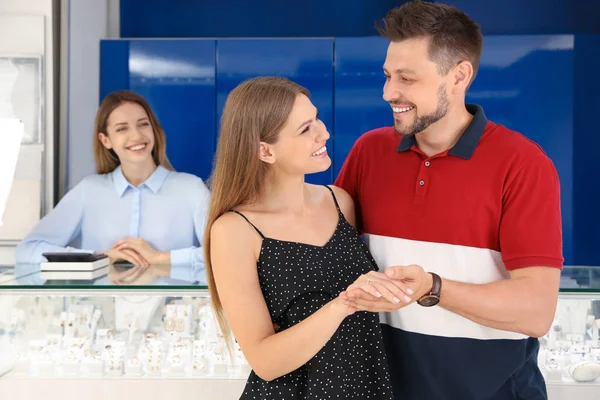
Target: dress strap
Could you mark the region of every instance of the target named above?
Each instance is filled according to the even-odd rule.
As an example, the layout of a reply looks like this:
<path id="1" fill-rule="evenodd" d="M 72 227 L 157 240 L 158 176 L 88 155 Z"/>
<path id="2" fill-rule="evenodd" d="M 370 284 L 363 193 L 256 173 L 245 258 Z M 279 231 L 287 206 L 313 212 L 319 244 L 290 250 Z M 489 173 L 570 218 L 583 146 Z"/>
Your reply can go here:
<path id="1" fill-rule="evenodd" d="M 324 186 L 331 192 L 334 202 L 338 212 L 341 214 L 342 213 L 340 208 L 336 197 L 333 190 L 327 185 L 322 185 Z"/>
<path id="2" fill-rule="evenodd" d="M 253 224 L 252 224 L 246 216 L 240 212 L 235 210 L 230 210 L 230 212 L 233 212 L 239 215 L 245 219 L 254 229 L 261 237 L 263 239 L 265 239 L 265 237 L 259 229 Z"/>

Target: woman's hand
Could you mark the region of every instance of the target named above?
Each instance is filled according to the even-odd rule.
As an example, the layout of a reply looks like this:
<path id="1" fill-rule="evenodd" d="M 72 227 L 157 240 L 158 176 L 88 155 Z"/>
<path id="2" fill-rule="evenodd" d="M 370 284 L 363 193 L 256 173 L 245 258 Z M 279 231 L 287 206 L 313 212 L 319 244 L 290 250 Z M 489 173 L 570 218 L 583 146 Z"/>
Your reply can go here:
<path id="1" fill-rule="evenodd" d="M 159 264 L 164 265 L 170 264 L 170 252 L 161 252 L 155 249 L 142 238 L 125 238 L 118 241 L 113 245 L 113 249 L 121 251 L 133 251 L 138 254 L 150 264 L 155 265 Z"/>
<path id="2" fill-rule="evenodd" d="M 413 300 L 409 297 L 414 293 L 404 282 L 397 280 L 392 280 L 383 273 L 372 271 L 362 275 L 341 294 L 342 298 L 347 304 L 360 311 L 374 311 L 372 312 L 387 311 L 399 308 L 404 305 L 408 304 Z"/>
<path id="3" fill-rule="evenodd" d="M 343 320 L 346 317 L 353 314 L 357 311 L 357 308 L 353 301 L 347 298 L 346 293 L 342 291 L 338 297 L 328 303 L 329 306 L 334 314 L 339 317 Z"/>
<path id="4" fill-rule="evenodd" d="M 123 270 L 112 268 L 108 275 L 108 276 L 112 283 L 119 285 L 130 284 L 136 282 L 149 268 L 148 266 L 144 266 L 136 265 L 136 266 Z"/>
<path id="5" fill-rule="evenodd" d="M 134 250 L 125 248 L 121 249 L 114 249 L 100 253 L 106 255 L 110 258 L 110 263 L 113 264 L 119 261 L 126 261 L 134 265 L 146 266 L 150 263 L 144 257 Z"/>

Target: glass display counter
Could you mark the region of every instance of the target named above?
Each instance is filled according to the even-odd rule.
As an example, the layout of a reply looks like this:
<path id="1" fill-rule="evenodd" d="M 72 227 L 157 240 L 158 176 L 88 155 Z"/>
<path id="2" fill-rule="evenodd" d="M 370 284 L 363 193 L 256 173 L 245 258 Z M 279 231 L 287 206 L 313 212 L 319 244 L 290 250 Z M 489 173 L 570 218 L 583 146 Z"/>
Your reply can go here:
<path id="1" fill-rule="evenodd" d="M 198 399 L 238 399 L 251 368 L 235 342 L 233 354 L 229 354 L 218 329 L 210 304 L 210 296 L 201 276 L 193 276 L 189 266 L 154 266 L 144 270 L 133 267 L 108 266 L 99 276 L 78 276 L 66 273 L 47 275 L 35 265 L 0 266 L 0 393 L 11 393 L 13 398 L 80 398 L 82 391 L 89 398 L 127 398 L 192 397 Z M 575 399 L 600 399 L 600 268 L 586 267 L 566 267 L 563 272 L 555 320 L 549 333 L 540 339 L 539 364 L 546 379 L 550 400 Z"/>
<path id="2" fill-rule="evenodd" d="M 144 270 L 133 267 L 108 266 L 99 276 L 83 276 L 79 273 L 41 273 L 37 264 L 0 267 L 0 388 L 0 393 L 11 393 L 11 398 L 80 398 L 82 391 L 89 392 L 85 397 L 100 398 L 155 398 L 158 392 L 177 398 L 192 396 L 197 399 L 234 399 L 239 397 L 249 373 L 250 368 L 237 344 L 233 345 L 233 354 L 229 354 L 214 317 L 207 288 L 191 274 L 188 266 L 154 266 Z"/>
<path id="3" fill-rule="evenodd" d="M 551 400 L 575 400 L 600 399 L 600 267 L 565 267 L 561 276 L 560 292 L 554 321 L 548 334 L 540 339 L 540 350 L 538 356 L 538 363 L 546 380 L 549 395 Z"/>

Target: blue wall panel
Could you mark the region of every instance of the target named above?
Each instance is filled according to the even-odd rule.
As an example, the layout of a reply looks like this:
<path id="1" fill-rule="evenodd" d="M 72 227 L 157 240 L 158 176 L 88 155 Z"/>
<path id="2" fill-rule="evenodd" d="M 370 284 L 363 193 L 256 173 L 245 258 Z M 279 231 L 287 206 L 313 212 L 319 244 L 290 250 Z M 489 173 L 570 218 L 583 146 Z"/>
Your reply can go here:
<path id="1" fill-rule="evenodd" d="M 103 64 L 116 64 L 102 71 L 101 88 L 102 99 L 110 90 L 129 89 L 138 93 L 148 100 L 165 130 L 167 138 L 167 153 L 175 169 L 179 171 L 192 173 L 206 180 L 212 170 L 213 148 L 215 137 L 215 41 L 208 40 L 198 41 L 188 41 L 138 40 L 129 42 L 109 41 L 102 43 L 102 54 Z M 130 45 L 126 60 L 121 59 L 125 53 L 122 48 L 126 42 Z"/>
<path id="2" fill-rule="evenodd" d="M 482 104 L 488 119 L 521 133 L 540 145 L 556 166 L 561 183 L 561 195 L 563 226 L 563 249 L 567 264 L 573 263 L 573 140 L 574 136 L 573 123 L 573 36 L 543 36 L 492 36 L 486 37 L 478 75 L 467 96 L 467 101 Z"/>
<path id="3" fill-rule="evenodd" d="M 129 88 L 129 41 L 121 40 L 104 40 L 100 42 L 100 75 L 99 79 L 100 83 L 100 103 L 109 92 Z"/>
<path id="4" fill-rule="evenodd" d="M 514 35 L 549 34 L 600 33 L 600 25 L 597 18 L 600 13 L 600 0 L 586 0 L 575 2 L 568 0 L 463 0 L 443 0 L 432 2 L 452 5 L 462 10 L 479 23 L 485 35 L 510 34 Z"/>
<path id="5" fill-rule="evenodd" d="M 269 40 L 258 40 L 218 40 L 217 45 L 217 121 L 219 121 L 226 98 L 230 91 L 243 81 L 253 77 L 270 75 L 286 77 L 307 88 L 311 93 L 311 101 L 319 110 L 320 117 L 332 134 L 333 130 L 333 39 Z M 332 168 L 324 172 L 306 176 L 307 182 L 318 184 L 331 184 L 333 180 Z M 327 144 L 331 156 L 334 145 L 333 135 Z"/>
<path id="6" fill-rule="evenodd" d="M 337 38 L 335 45 L 335 109 L 334 113 L 335 129 L 334 176 L 338 175 L 345 158 L 357 138 L 365 132 L 372 129 L 393 124 L 393 117 L 388 104 L 382 99 L 384 79 L 383 68 L 388 42 L 380 37 L 368 38 Z"/>
<path id="7" fill-rule="evenodd" d="M 600 35 L 578 35 L 575 39 L 574 65 L 575 101 L 574 105 L 575 123 L 574 154 L 573 158 L 574 168 L 573 182 L 574 194 L 574 232 L 575 264 L 580 265 L 589 265 L 600 266 L 600 157 L 598 153 L 600 146 L 600 135 L 597 128 L 600 105 L 598 98 L 600 91 L 600 81 L 597 76 L 600 69 Z M 558 113 L 564 111 L 560 109 Z"/>
<path id="8" fill-rule="evenodd" d="M 185 37 L 204 38 L 311 37 L 342 36 L 360 36 L 376 34 L 373 22 L 383 17 L 389 9 L 406 1 L 398 0 L 305 0 L 300 3 L 280 0 L 135 0 L 120 0 L 120 18 L 121 36 L 128 38 L 178 38 Z"/>
<path id="9" fill-rule="evenodd" d="M 325 36 L 350 37 L 377 35 L 373 22 L 383 18 L 390 9 L 406 2 L 406 0 L 305 0 L 300 3 L 277 0 L 182 0 L 120 0 L 120 30 L 123 38 L 182 37 L 321 37 Z M 600 33 L 600 25 L 597 18 L 600 13 L 600 1 L 594 0 L 575 1 L 559 0 L 444 0 L 435 2 L 456 5 L 479 23 L 485 35 L 506 34 L 554 34 L 577 33 Z"/>

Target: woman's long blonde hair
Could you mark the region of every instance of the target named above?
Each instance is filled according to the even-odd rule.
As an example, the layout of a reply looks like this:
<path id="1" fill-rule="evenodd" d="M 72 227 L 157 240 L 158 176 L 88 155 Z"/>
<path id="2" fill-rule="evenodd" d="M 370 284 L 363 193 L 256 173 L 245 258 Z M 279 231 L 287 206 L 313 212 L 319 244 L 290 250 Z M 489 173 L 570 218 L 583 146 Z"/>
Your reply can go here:
<path id="1" fill-rule="evenodd" d="M 260 160 L 259 155 L 260 142 L 272 144 L 278 140 L 279 133 L 287 121 L 298 95 L 310 95 L 307 89 L 287 79 L 279 77 L 258 77 L 243 82 L 229 93 L 221 118 L 221 125 L 213 171 L 209 183 L 211 190 L 211 198 L 204 243 L 206 270 L 211 299 L 217 320 L 229 349 L 231 342 L 231 336 L 216 286 L 211 261 L 211 228 L 215 221 L 222 215 L 238 206 L 256 201 L 259 197 L 267 176 L 268 165 Z"/>
<path id="2" fill-rule="evenodd" d="M 154 146 L 152 151 L 152 155 L 155 165 L 160 165 L 172 171 L 173 169 L 166 155 L 166 142 L 165 133 L 156 116 L 149 104 L 143 97 L 131 91 L 125 90 L 120 90 L 108 94 L 102 102 L 96 115 L 93 144 L 94 148 L 94 156 L 96 164 L 96 172 L 99 174 L 105 174 L 113 171 L 120 165 L 120 161 L 115 152 L 104 147 L 99 138 L 99 133 L 103 133 L 107 136 L 107 127 L 108 120 L 111 114 L 116 108 L 125 103 L 134 103 L 140 105 L 145 111 L 149 119 L 154 135 Z"/>

